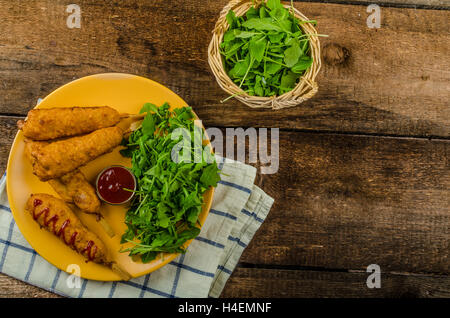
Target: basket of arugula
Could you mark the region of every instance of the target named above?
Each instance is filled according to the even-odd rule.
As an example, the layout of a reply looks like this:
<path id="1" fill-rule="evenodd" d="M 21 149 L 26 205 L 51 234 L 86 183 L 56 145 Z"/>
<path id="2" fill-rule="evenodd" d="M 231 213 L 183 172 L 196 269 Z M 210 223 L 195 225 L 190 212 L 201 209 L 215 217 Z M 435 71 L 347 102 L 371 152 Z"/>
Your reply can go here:
<path id="1" fill-rule="evenodd" d="M 212 71 L 220 87 L 231 95 L 226 99 L 234 97 L 252 108 L 267 108 L 278 109 L 296 106 L 313 96 L 319 90 L 315 79 L 321 67 L 319 35 L 313 26 L 317 21 L 311 21 L 291 5 L 282 5 L 279 0 L 232 0 L 223 9 L 213 31 L 213 36 L 208 48 L 208 61 Z"/>

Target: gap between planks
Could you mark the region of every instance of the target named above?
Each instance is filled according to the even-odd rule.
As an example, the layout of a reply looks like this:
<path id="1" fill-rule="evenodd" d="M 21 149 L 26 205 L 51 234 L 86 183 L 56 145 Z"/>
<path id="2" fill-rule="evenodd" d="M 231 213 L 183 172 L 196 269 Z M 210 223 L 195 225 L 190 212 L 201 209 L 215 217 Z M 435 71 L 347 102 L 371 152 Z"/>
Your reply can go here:
<path id="1" fill-rule="evenodd" d="M 245 262 L 239 262 L 236 267 L 237 268 L 271 270 L 301 271 L 328 272 L 355 273 L 367 273 L 367 271 L 362 269 L 329 268 L 325 267 L 309 266 L 294 265 L 264 264 L 257 264 Z M 422 276 L 433 277 L 440 278 L 438 277 L 446 278 L 450 275 L 449 273 L 423 272 L 394 271 L 388 271 L 381 271 L 382 274 L 400 275 L 407 276 Z"/>

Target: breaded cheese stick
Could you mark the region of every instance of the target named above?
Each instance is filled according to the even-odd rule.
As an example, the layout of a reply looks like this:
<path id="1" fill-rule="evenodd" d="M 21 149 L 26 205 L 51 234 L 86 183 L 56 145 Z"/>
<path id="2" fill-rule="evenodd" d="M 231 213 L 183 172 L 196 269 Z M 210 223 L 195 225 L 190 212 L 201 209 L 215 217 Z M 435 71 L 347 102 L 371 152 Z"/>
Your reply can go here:
<path id="1" fill-rule="evenodd" d="M 26 204 L 26 209 L 40 226 L 51 232 L 57 236 L 67 245 L 83 256 L 89 261 L 105 265 L 116 271 L 123 279 L 128 280 L 131 276 L 111 260 L 106 247 L 97 235 L 87 229 L 68 206 L 63 201 L 48 194 L 32 194 Z"/>
<path id="2" fill-rule="evenodd" d="M 105 106 L 99 107 L 82 107 L 60 108 L 37 109 L 29 110 L 26 121 L 20 120 L 17 122 L 18 126 L 23 132 L 24 136 L 33 140 L 50 140 L 65 137 L 75 136 L 89 133 L 98 129 L 114 126 L 118 123 L 121 117 L 119 113 L 113 108 Z"/>
<path id="3" fill-rule="evenodd" d="M 33 173 L 42 181 L 46 181 L 59 178 L 72 171 L 88 163 L 101 155 L 111 151 L 122 142 L 123 132 L 121 128 L 115 126 L 97 130 L 89 134 L 56 141 L 50 143 L 27 141 L 27 151 L 30 158 L 33 169 Z"/>

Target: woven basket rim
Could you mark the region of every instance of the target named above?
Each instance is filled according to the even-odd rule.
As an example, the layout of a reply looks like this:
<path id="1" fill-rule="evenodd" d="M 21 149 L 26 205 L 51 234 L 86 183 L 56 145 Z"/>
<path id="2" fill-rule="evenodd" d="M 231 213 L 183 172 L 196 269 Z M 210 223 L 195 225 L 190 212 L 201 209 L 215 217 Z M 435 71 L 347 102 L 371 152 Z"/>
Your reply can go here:
<path id="1" fill-rule="evenodd" d="M 220 52 L 220 45 L 223 39 L 224 33 L 228 30 L 229 26 L 226 20 L 226 15 L 231 8 L 235 12 L 236 16 L 242 16 L 254 5 L 258 7 L 267 0 L 232 0 L 223 8 L 213 30 L 213 35 L 208 48 L 208 62 L 218 84 L 223 90 L 248 106 L 256 108 L 270 108 L 277 109 L 295 106 L 312 97 L 318 91 L 318 86 L 315 79 L 321 67 L 320 46 L 319 36 L 313 36 L 318 34 L 312 23 L 303 23 L 299 25 L 305 33 L 310 35 L 309 40 L 310 51 L 313 58 L 313 62 L 309 69 L 301 76 L 299 81 L 293 89 L 281 95 L 268 97 L 262 96 L 251 96 L 233 82 L 228 75 L 223 66 L 223 58 Z M 309 19 L 298 10 L 289 5 L 283 4 L 284 7 L 293 10 L 294 16 L 303 21 L 309 21 Z"/>

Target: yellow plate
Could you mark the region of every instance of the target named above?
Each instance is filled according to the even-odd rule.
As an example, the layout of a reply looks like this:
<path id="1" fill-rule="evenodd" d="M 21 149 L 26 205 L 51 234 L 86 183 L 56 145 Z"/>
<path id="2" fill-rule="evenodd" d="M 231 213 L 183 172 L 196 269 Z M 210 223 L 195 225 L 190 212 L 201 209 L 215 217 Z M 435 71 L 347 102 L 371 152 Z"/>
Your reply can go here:
<path id="1" fill-rule="evenodd" d="M 36 252 L 56 267 L 64 271 L 73 271 L 68 265 L 75 264 L 80 267 L 80 276 L 84 278 L 103 281 L 111 281 L 120 280 L 119 276 L 107 267 L 91 262 L 86 262 L 84 258 L 69 247 L 53 234 L 39 227 L 30 214 L 25 211 L 25 204 L 31 193 L 47 193 L 58 196 L 48 183 L 42 182 L 33 174 L 31 165 L 24 155 L 23 133 L 19 131 L 16 136 L 10 152 L 7 168 L 7 189 L 10 206 L 16 222 L 21 232 Z M 169 89 L 160 84 L 145 78 L 127 74 L 110 73 L 88 76 L 71 82 L 59 88 L 47 96 L 37 107 L 41 108 L 83 106 L 102 106 L 107 105 L 116 109 L 121 113 L 137 114 L 145 102 L 150 102 L 159 106 L 168 101 L 172 109 L 187 106 L 186 102 Z M 124 221 L 126 206 L 114 206 L 103 203 L 101 212 L 112 227 L 116 234 L 113 238 L 109 237 L 95 220 L 94 216 L 81 213 L 77 213 L 83 223 L 100 237 L 107 247 L 113 260 L 135 277 L 149 273 L 163 266 L 173 260 L 178 254 L 165 254 L 149 263 L 134 262 L 126 253 L 120 253 L 120 239 L 126 228 Z M 98 173 L 107 166 L 117 164 L 131 167 L 131 159 L 120 156 L 119 147 L 112 152 L 98 158 L 81 168 L 88 180 L 93 184 Z M 211 206 L 214 189 L 212 188 L 205 193 L 203 208 L 198 220 L 203 224 L 209 212 Z"/>

